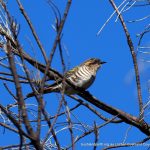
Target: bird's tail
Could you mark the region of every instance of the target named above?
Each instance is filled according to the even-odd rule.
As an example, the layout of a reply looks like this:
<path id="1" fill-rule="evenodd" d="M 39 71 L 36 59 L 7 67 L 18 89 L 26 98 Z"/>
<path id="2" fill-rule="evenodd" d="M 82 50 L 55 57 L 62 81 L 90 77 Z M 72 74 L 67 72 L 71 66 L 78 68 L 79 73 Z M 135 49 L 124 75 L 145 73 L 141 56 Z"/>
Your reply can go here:
<path id="1" fill-rule="evenodd" d="M 53 86 L 45 87 L 43 93 L 44 94 L 50 93 L 53 92 L 59 92 L 60 91 L 59 86 L 58 84 L 57 86 Z M 36 95 L 40 94 L 40 90 L 37 91 L 33 92 L 32 92 L 28 94 L 27 95 L 25 99 L 32 97 Z"/>

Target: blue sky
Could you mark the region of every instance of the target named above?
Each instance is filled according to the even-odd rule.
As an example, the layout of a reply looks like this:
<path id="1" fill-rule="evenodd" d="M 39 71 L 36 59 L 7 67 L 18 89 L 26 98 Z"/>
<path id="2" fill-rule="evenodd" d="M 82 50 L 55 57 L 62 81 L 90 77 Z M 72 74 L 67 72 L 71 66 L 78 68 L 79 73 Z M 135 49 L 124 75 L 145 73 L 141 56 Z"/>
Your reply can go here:
<path id="1" fill-rule="evenodd" d="M 67 69 L 70 69 L 75 66 L 92 57 L 99 58 L 107 62 L 99 71 L 96 79 L 93 85 L 88 90 L 96 97 L 102 101 L 110 105 L 118 108 L 134 115 L 138 115 L 138 108 L 136 86 L 132 60 L 126 38 L 119 20 L 115 22 L 117 16 L 115 15 L 105 27 L 102 31 L 99 36 L 95 36 L 99 30 L 114 10 L 108 1 L 104 0 L 86 1 L 77 0 L 72 2 L 72 4 L 63 32 L 62 42 L 64 46 L 64 55 Z M 51 9 L 47 4 L 46 1 L 28 1 L 22 0 L 22 3 L 34 26 L 46 51 L 48 57 L 52 46 L 55 36 L 55 32 L 52 26 L 55 22 L 53 13 Z M 23 47 L 28 53 L 39 61 L 44 62 L 38 48 L 24 19 L 20 13 L 15 1 L 8 1 L 8 7 L 11 13 L 20 25 L 20 33 L 19 38 Z M 100 135 L 99 142 L 110 143 L 118 143 L 123 141 L 126 132 L 130 125 L 123 124 L 110 124 L 100 130 Z M 143 101 L 146 103 L 148 99 L 148 90 L 147 83 L 148 85 L 150 63 L 142 62 L 141 59 L 150 59 L 149 57 L 138 53 L 139 64 L 140 66 Z M 82 122 L 92 126 L 94 120 L 98 124 L 104 122 L 85 108 L 82 107 L 72 113 Z M 127 25 L 134 43 L 136 49 L 138 39 L 135 34 L 142 32 L 144 28 L 148 25 L 149 20 L 148 19 L 137 23 L 128 23 Z M 149 14 L 149 7 L 133 8 L 123 14 L 125 21 L 141 18 Z M 58 103 L 57 94 L 45 95 L 45 99 L 47 102 L 47 107 L 52 115 L 56 110 Z M 141 132 L 133 127 L 132 126 L 127 137 L 126 142 L 135 142 L 140 140 L 145 137 Z M 61 63 L 59 57 L 58 49 L 54 57 L 52 65 L 56 70 L 62 71 Z M 79 141 L 76 148 L 79 149 L 87 149 L 87 147 L 81 147 L 81 142 L 94 142 L 93 135 L 87 137 L 83 140 Z M 54 3 L 59 7 L 61 14 L 64 10 L 66 0 L 55 0 Z M 5 135 L 1 135 L 4 140 L 0 141 L 0 145 L 4 145 L 8 143 L 15 142 L 16 138 L 8 141 Z M 145 37 L 142 45 L 149 45 L 150 41 L 149 37 Z M 74 101 L 67 97 L 66 98 L 70 107 L 76 104 Z M 66 133 L 61 133 L 60 139 L 65 143 L 64 137 Z M 35 52 L 31 51 L 31 45 L 29 41 L 32 41 L 33 48 Z M 108 116 L 104 111 L 96 109 L 101 112 L 106 116 Z M 72 119 L 77 122 L 76 118 L 72 114 Z M 26 93 L 30 92 L 26 87 L 25 92 Z M 123 1 L 119 0 L 117 5 Z M 88 147 L 88 149 L 92 149 L 92 147 Z M 147 116 L 146 120 L 149 120 Z M 137 149 L 137 147 L 131 149 Z"/>

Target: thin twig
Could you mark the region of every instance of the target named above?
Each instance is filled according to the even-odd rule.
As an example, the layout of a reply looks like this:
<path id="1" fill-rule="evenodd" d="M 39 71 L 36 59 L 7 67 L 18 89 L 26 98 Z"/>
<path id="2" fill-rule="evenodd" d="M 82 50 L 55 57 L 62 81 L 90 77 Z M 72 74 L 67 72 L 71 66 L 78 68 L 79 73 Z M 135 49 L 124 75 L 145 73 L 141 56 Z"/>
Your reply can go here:
<path id="1" fill-rule="evenodd" d="M 4 83 L 4 85 L 9 94 L 16 100 L 18 101 L 17 97 L 16 97 L 8 87 L 6 83 Z"/>
<path id="2" fill-rule="evenodd" d="M 36 41 L 42 53 L 46 63 L 48 62 L 48 60 L 44 49 L 39 39 L 33 26 L 29 18 L 22 5 L 20 1 L 21 0 L 16 0 L 20 9 L 20 10 L 23 15 L 29 26 Z"/>
<path id="3" fill-rule="evenodd" d="M 13 128 L 10 126 L 4 123 L 0 122 L 0 126 L 2 126 L 7 129 L 16 133 L 19 133 L 19 131 L 14 128 Z"/>
<path id="4" fill-rule="evenodd" d="M 111 4 L 119 16 L 120 21 L 124 30 L 127 40 L 128 46 L 129 46 L 133 61 L 134 68 L 135 72 L 136 79 L 137 89 L 138 96 L 139 108 L 139 117 L 142 118 L 143 118 L 144 113 L 143 111 L 143 107 L 142 96 L 141 89 L 140 78 L 138 66 L 136 55 L 133 43 L 132 42 L 131 38 L 126 25 L 123 18 L 118 9 L 115 3 L 114 4 L 114 0 L 109 0 Z"/>
<path id="5" fill-rule="evenodd" d="M 58 43 L 63 29 L 67 16 L 68 15 L 72 0 L 68 0 L 68 2 L 67 2 L 63 17 L 60 23 L 57 34 L 55 40 L 53 44 L 53 47 L 50 54 L 48 62 L 45 69 L 44 76 L 41 83 L 41 89 L 40 93 L 43 93 L 43 89 L 47 74 L 49 69 L 51 65 L 52 59 L 53 57 Z"/>
<path id="6" fill-rule="evenodd" d="M 88 131 L 83 133 L 83 134 L 79 136 L 75 139 L 74 143 L 77 143 L 79 140 L 92 133 L 95 131 L 95 126 L 94 128 Z M 118 116 L 116 116 L 114 117 L 109 120 L 98 126 L 97 125 L 97 130 L 107 125 L 108 124 Z M 68 149 L 73 146 L 71 145 L 68 147 L 66 148 Z"/>
<path id="7" fill-rule="evenodd" d="M 60 115 L 60 113 L 59 115 L 63 102 L 63 100 L 61 99 L 59 104 L 57 112 L 51 125 L 51 126 L 48 131 L 43 141 L 42 142 L 43 147 L 46 142 L 49 136 L 52 131 L 52 129 L 54 126 L 57 120 Z"/>
<path id="8" fill-rule="evenodd" d="M 95 143 L 93 150 L 96 150 L 97 146 L 98 139 L 99 135 L 99 133 L 96 123 L 94 121 L 94 130 L 95 138 L 94 145 Z"/>
<path id="9" fill-rule="evenodd" d="M 113 17 L 116 12 L 115 10 L 110 16 L 99 30 L 97 33 L 97 36 L 100 35 L 101 32 L 108 23 L 112 17 Z M 124 0 L 118 7 L 118 9 L 124 4 L 127 0 Z"/>
<path id="10" fill-rule="evenodd" d="M 150 139 L 150 136 L 146 138 L 141 141 L 133 143 L 130 144 L 130 143 L 121 144 L 107 147 L 101 150 L 106 150 L 116 148 L 125 147 L 136 146 L 140 145 L 139 146 L 141 145 Z"/>
<path id="11" fill-rule="evenodd" d="M 31 138 L 32 140 L 32 137 L 31 137 L 22 130 L 20 126 L 18 121 L 13 117 L 12 116 L 11 112 L 9 111 L 4 107 L 0 104 L 0 108 L 11 121 L 16 127 L 18 129 L 19 133 L 23 134 L 25 136 L 30 139 Z"/>
<path id="12" fill-rule="evenodd" d="M 12 145 L 8 146 L 2 147 L 1 146 L 2 150 L 5 150 L 6 148 L 6 150 L 15 148 L 19 148 L 20 145 Z M 23 146 L 30 146 L 32 144 L 30 143 L 26 144 L 23 144 Z"/>
<path id="13" fill-rule="evenodd" d="M 96 108 L 95 110 L 91 105 L 76 97 L 72 95 L 68 96 L 70 97 L 77 101 L 78 102 L 80 103 L 78 104 L 85 106 L 87 108 L 99 117 L 103 120 L 106 121 L 110 120 L 110 119 L 105 117 L 97 111 L 96 112 Z M 118 120 L 120 119 L 116 120 L 112 120 L 111 123 L 120 123 L 124 121 L 122 120 Z"/>

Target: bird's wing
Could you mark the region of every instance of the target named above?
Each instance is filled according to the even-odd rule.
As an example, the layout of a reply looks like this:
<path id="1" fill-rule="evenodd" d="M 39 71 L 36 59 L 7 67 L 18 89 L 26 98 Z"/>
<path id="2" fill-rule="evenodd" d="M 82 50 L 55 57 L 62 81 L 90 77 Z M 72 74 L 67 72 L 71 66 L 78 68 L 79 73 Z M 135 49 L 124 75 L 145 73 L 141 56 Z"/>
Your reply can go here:
<path id="1" fill-rule="evenodd" d="M 75 72 L 78 71 L 78 67 L 74 67 L 74 68 L 70 70 L 67 72 L 66 73 L 64 76 L 66 77 L 64 78 L 68 78 L 72 76 L 72 74 L 73 76 Z"/>
<path id="2" fill-rule="evenodd" d="M 62 82 L 58 81 L 60 82 L 54 82 L 53 84 L 45 86 L 44 89 L 43 93 L 45 94 L 48 93 L 55 91 L 57 92 L 60 84 Z M 26 96 L 26 98 L 32 97 L 36 95 L 35 94 L 35 92 L 30 92 L 32 93 L 28 93 Z M 39 88 L 36 92 L 38 92 L 36 94 L 38 94 L 40 90 Z"/>
<path id="3" fill-rule="evenodd" d="M 78 67 L 74 67 L 74 68 L 65 73 L 64 77 L 67 79 L 69 79 L 72 83 L 76 85 L 77 83 L 78 85 L 78 81 L 79 81 L 75 75 L 74 77 L 74 71 L 75 73 L 78 69 Z M 53 90 L 56 89 L 56 92 L 58 88 L 60 88 L 62 80 L 62 79 L 59 78 L 59 79 L 55 81 L 55 82 L 50 85 L 45 86 L 44 89 L 44 93 L 49 93 L 47 92 L 51 91 L 52 88 Z M 28 98 L 34 96 L 34 92 L 32 92 L 28 94 L 27 97 Z"/>

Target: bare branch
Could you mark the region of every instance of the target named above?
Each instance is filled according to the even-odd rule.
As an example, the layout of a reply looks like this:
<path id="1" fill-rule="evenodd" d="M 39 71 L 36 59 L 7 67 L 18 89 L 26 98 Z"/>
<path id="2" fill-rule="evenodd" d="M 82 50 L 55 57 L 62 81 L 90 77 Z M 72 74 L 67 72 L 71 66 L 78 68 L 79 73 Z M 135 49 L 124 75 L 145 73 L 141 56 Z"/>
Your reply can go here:
<path id="1" fill-rule="evenodd" d="M 121 144 L 107 147 L 102 150 L 106 150 L 116 148 L 125 147 L 136 146 L 141 145 L 150 139 L 150 137 L 148 137 L 146 138 L 141 141 L 133 143 L 129 144 L 131 143 L 127 144 L 129 143 L 125 144 Z"/>
<path id="2" fill-rule="evenodd" d="M 143 107 L 142 96 L 141 91 L 140 78 L 138 66 L 137 60 L 135 52 L 134 46 L 132 42 L 131 38 L 126 25 L 123 18 L 114 2 L 114 0 L 109 0 L 115 10 L 119 16 L 120 21 L 123 27 L 127 40 L 128 46 L 129 46 L 133 61 L 135 73 L 136 78 L 137 90 L 138 95 L 139 109 L 139 117 L 142 118 L 143 118 Z"/>
<path id="3" fill-rule="evenodd" d="M 42 53 L 46 63 L 47 63 L 48 60 L 44 49 L 38 37 L 32 24 L 29 18 L 22 5 L 20 1 L 21 0 L 16 0 L 20 9 L 20 10 L 23 15 L 29 26 L 36 41 Z"/>

